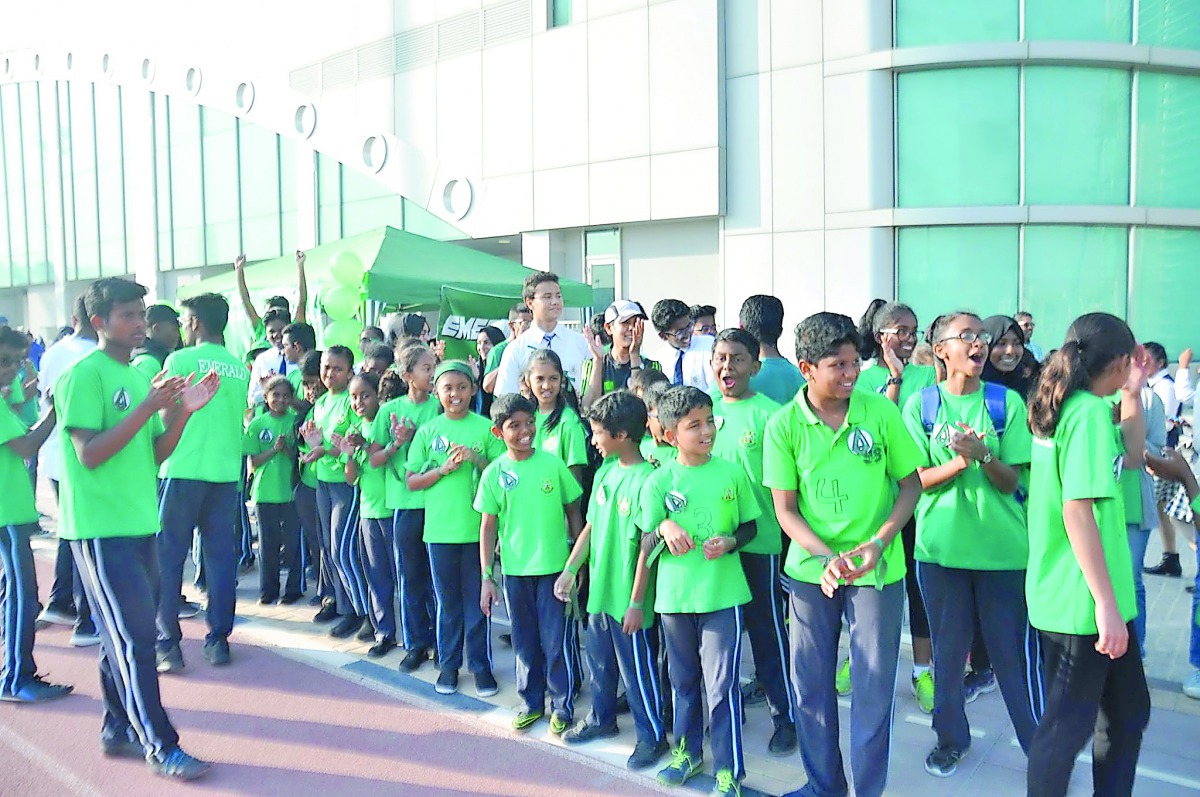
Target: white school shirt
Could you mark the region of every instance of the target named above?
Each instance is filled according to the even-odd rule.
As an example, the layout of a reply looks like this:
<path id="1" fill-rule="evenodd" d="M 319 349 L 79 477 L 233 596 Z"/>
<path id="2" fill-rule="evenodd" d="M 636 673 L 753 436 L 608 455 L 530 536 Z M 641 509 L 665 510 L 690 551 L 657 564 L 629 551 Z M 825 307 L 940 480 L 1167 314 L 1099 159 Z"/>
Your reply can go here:
<path id="1" fill-rule="evenodd" d="M 1179 396 L 1178 385 L 1170 377 L 1168 369 L 1164 368 L 1149 378 L 1148 384 L 1162 401 L 1165 414 L 1168 420 L 1178 416 L 1182 400 Z"/>
<path id="2" fill-rule="evenodd" d="M 1180 404 L 1185 404 L 1193 399 L 1196 391 L 1191 381 L 1190 372 L 1188 368 L 1179 368 L 1176 374 L 1174 387 L 1175 397 Z"/>
<path id="3" fill-rule="evenodd" d="M 505 348 L 497 372 L 494 395 L 520 392 L 519 382 L 521 373 L 533 351 L 548 347 L 559 356 L 565 373 L 571 381 L 577 393 L 579 392 L 583 361 L 591 358 L 590 349 L 583 335 L 559 323 L 552 333 L 547 333 L 535 324 L 511 341 Z"/>
<path id="4" fill-rule="evenodd" d="M 715 343 L 715 337 L 708 335 L 692 335 L 688 349 L 682 352 L 673 348 L 669 350 L 675 355 L 662 364 L 663 373 L 673 381 L 676 364 L 681 356 L 683 359 L 683 385 L 696 387 L 708 394 L 715 380 L 711 366 L 712 353 Z"/>
<path id="5" fill-rule="evenodd" d="M 254 405 L 263 398 L 264 392 L 261 380 L 273 371 L 277 374 L 283 374 L 299 366 L 286 362 L 285 356 L 281 349 L 272 347 L 265 350 L 256 357 L 251 369 L 251 377 L 249 387 L 249 404 Z"/>
<path id="6" fill-rule="evenodd" d="M 49 409 L 53 404 L 51 393 L 58 380 L 72 365 L 97 347 L 98 341 L 72 334 L 53 344 L 42 356 L 38 387 L 41 394 L 40 404 L 43 412 Z M 60 439 L 60 428 L 56 423 L 40 449 L 39 472 L 54 481 L 61 481 L 63 466 L 63 457 Z"/>

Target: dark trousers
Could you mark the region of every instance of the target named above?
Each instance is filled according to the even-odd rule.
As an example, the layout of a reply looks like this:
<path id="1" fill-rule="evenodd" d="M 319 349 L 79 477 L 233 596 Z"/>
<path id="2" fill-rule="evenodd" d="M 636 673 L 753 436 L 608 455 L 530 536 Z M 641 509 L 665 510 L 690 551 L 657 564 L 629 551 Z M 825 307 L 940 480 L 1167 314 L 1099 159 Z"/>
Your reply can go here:
<path id="1" fill-rule="evenodd" d="M 1046 706 L 1033 740 L 1028 766 L 1028 797 L 1060 797 L 1066 794 L 1076 757 L 1091 736 L 1093 740 L 1093 793 L 1098 797 L 1128 797 L 1132 792 L 1143 733 L 1150 719 L 1150 700 L 1133 622 L 1128 624 L 1129 645 L 1125 655 L 1114 661 L 1094 649 L 1098 635 L 1081 636 L 1040 631 L 1046 674 Z"/>
<path id="2" fill-rule="evenodd" d="M 962 674 L 973 640 L 977 616 L 989 650 L 996 651 L 991 663 L 1021 748 L 1028 754 L 1037 723 L 1042 683 L 1040 657 L 1035 634 L 1029 625 L 1024 596 L 1025 570 L 985 571 L 950 568 L 918 561 L 917 570 L 932 632 L 935 702 L 932 723 L 940 746 L 964 751 L 972 743 L 966 713 Z"/>
<path id="3" fill-rule="evenodd" d="M 752 595 L 751 602 L 743 607 L 744 620 L 753 653 L 758 682 L 763 688 L 771 715 L 775 722 L 794 724 L 795 718 L 791 703 L 791 686 L 789 674 L 788 644 L 784 621 L 785 615 L 784 600 L 779 574 L 779 555 L 751 554 L 741 553 L 740 558 Z"/>
<path id="4" fill-rule="evenodd" d="M 256 508 L 259 526 L 259 556 L 260 598 L 274 600 L 279 597 L 281 569 L 281 564 L 288 572 L 284 595 L 291 597 L 299 596 L 303 589 L 303 569 L 300 564 L 301 535 L 299 522 L 294 503 L 257 503 Z"/>
<path id="5" fill-rule="evenodd" d="M 436 613 L 436 605 L 430 569 L 430 553 L 423 541 L 424 519 L 424 509 L 397 510 L 394 516 L 395 552 L 399 594 L 400 624 L 403 635 L 403 645 L 408 651 L 434 648 L 434 620 Z"/>
<path id="6" fill-rule="evenodd" d="M 71 549 L 70 542 L 59 538 L 57 545 L 55 564 L 55 573 L 48 600 L 50 606 L 57 608 L 76 607 L 77 616 L 75 630 L 82 634 L 90 635 L 95 633 L 96 628 Z M 57 504 L 59 498 L 59 480 L 50 480 Z"/>
<path id="7" fill-rule="evenodd" d="M 36 524 L 0 526 L 0 615 L 3 625 L 3 666 L 0 670 L 0 694 L 12 694 L 37 674 L 33 653 L 36 621 L 38 613 L 38 593 L 33 555 L 30 544 L 30 536 L 37 531 Z"/>
<path id="8" fill-rule="evenodd" d="M 602 612 L 588 616 L 586 638 L 592 700 L 589 724 L 606 727 L 616 722 L 617 682 L 623 681 L 635 728 L 636 737 L 639 742 L 658 744 L 665 736 L 662 690 L 657 668 L 659 630 L 654 627 L 627 635 L 622 629 L 622 622 Z"/>
<path id="9" fill-rule="evenodd" d="M 255 561 L 255 557 L 253 545 L 253 531 L 246 502 L 248 492 L 238 491 L 236 498 L 236 510 L 239 521 L 238 556 L 237 564 L 239 568 L 246 568 L 252 566 Z"/>
<path id="10" fill-rule="evenodd" d="M 660 614 L 668 651 L 669 675 L 674 697 L 673 738 L 694 757 L 701 755 L 703 740 L 703 697 L 707 697 L 714 771 L 731 770 L 738 781 L 744 777 L 741 722 L 743 713 L 739 673 L 743 627 L 741 606 L 702 614 Z"/>
<path id="11" fill-rule="evenodd" d="M 428 549 L 433 585 L 436 597 L 436 631 L 439 669 L 457 671 L 462 667 L 465 653 L 467 666 L 475 674 L 491 671 L 490 619 L 483 614 L 479 604 L 481 581 L 479 547 L 478 543 L 429 543 Z"/>
<path id="12" fill-rule="evenodd" d="M 218 483 L 169 478 L 162 481 L 160 503 L 160 540 L 158 545 L 161 585 L 158 606 L 159 647 L 164 650 L 178 644 L 182 636 L 178 618 L 184 564 L 193 543 L 193 530 L 199 529 L 208 600 L 205 616 L 209 631 L 205 641 L 225 640 L 232 631 L 235 613 L 238 546 L 237 513 L 238 492 L 236 482 Z"/>
<path id="13" fill-rule="evenodd" d="M 348 484 L 320 481 L 316 491 L 318 517 L 322 525 L 322 534 L 328 541 L 332 557 L 333 573 L 333 596 L 336 601 L 338 613 L 343 616 L 357 615 L 364 618 L 368 612 L 365 579 L 365 570 L 358 541 L 358 493 L 356 488 Z"/>
<path id="14" fill-rule="evenodd" d="M 161 703 L 155 652 L 155 616 L 160 586 L 159 575 L 158 536 L 144 536 L 72 541 L 72 548 L 88 598 L 94 608 L 101 640 L 99 666 L 104 708 L 102 736 L 105 740 L 137 739 L 149 755 L 160 755 L 178 745 L 178 736 Z"/>
<path id="15" fill-rule="evenodd" d="M 901 536 L 906 559 L 906 571 L 905 584 L 909 616 L 910 634 L 913 638 L 929 639 L 931 635 L 930 626 L 916 571 L 915 549 L 916 537 L 916 523 L 914 518 L 908 521 L 902 529 Z"/>
<path id="16" fill-rule="evenodd" d="M 516 678 L 517 690 L 527 711 L 545 711 L 545 696 L 549 693 L 552 713 L 569 721 L 573 717 L 574 677 L 568 655 L 568 645 L 575 641 L 568 638 L 568 626 L 575 627 L 576 623 L 566 618 L 563 603 L 554 596 L 553 586 L 558 574 L 534 576 L 504 576 L 504 592 L 511 622 L 512 641 L 516 662 Z"/>
<path id="17" fill-rule="evenodd" d="M 371 621 L 378 639 L 395 639 L 397 630 L 394 605 L 396 597 L 395 549 L 392 517 L 382 518 L 362 518 L 362 545 L 365 561 Z"/>
<path id="18" fill-rule="evenodd" d="M 301 483 L 297 485 L 294 492 L 295 506 L 303 532 L 306 557 L 306 562 L 316 566 L 317 574 L 316 594 L 322 598 L 333 597 L 333 579 L 332 560 L 328 539 L 323 533 L 317 509 L 316 489 Z"/>

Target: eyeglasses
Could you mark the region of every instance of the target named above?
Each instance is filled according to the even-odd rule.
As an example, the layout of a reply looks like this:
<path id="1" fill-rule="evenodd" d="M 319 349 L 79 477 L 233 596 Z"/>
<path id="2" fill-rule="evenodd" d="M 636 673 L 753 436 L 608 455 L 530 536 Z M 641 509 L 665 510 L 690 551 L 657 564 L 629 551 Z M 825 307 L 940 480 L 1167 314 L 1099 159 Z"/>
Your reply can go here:
<path id="1" fill-rule="evenodd" d="M 935 343 L 941 343 L 953 340 L 958 340 L 970 345 L 977 341 L 982 343 L 986 346 L 992 344 L 992 338 L 991 334 L 984 332 L 978 333 L 968 331 L 952 336 L 948 336 L 940 339 Z"/>
<path id="2" fill-rule="evenodd" d="M 691 338 L 693 333 L 693 329 L 690 325 L 678 330 L 670 330 L 664 333 L 667 336 L 680 341 L 686 340 Z"/>
<path id="3" fill-rule="evenodd" d="M 879 330 L 879 334 L 883 335 L 884 334 L 891 335 L 901 339 L 915 340 L 917 336 L 917 332 L 915 329 L 903 328 L 888 328 Z"/>
<path id="4" fill-rule="evenodd" d="M 701 334 L 715 336 L 717 332 L 717 328 L 715 324 L 713 325 L 705 325 L 695 328 L 695 334 Z"/>

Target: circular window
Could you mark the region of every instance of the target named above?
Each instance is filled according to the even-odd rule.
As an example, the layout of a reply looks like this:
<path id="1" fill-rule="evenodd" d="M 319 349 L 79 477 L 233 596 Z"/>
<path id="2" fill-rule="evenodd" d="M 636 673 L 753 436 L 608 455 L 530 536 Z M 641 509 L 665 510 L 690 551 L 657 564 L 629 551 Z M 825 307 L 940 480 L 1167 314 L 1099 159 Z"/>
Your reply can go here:
<path id="1" fill-rule="evenodd" d="M 73 53 L 68 53 L 66 57 L 66 65 L 68 70 L 71 70 L 73 67 Z"/>
<path id="2" fill-rule="evenodd" d="M 374 172 L 378 173 L 386 163 L 388 152 L 387 140 L 381 136 L 370 136 L 364 143 L 362 153 L 363 162 L 366 167 Z"/>
<path id="3" fill-rule="evenodd" d="M 297 107 L 294 116 L 294 128 L 296 132 L 306 139 L 311 137 L 315 131 L 317 120 L 317 113 L 315 108 L 312 104 L 306 103 Z"/>
<path id="4" fill-rule="evenodd" d="M 102 72 L 106 75 L 111 75 L 112 68 L 111 67 L 111 59 L 110 55 L 106 54 L 102 57 Z"/>
<path id="5" fill-rule="evenodd" d="M 187 71 L 185 79 L 185 85 L 186 89 L 190 94 L 195 95 L 199 92 L 202 82 L 202 72 L 197 68 L 193 67 Z"/>
<path id="6" fill-rule="evenodd" d="M 457 220 L 461 220 L 470 212 L 473 202 L 473 187 L 467 179 L 455 179 L 447 182 L 443 191 L 443 205 L 447 213 Z"/>
<path id="7" fill-rule="evenodd" d="M 36 74 L 41 72 L 41 60 L 40 55 L 35 55 L 33 59 L 33 68 Z"/>
<path id="8" fill-rule="evenodd" d="M 147 82 L 153 81 L 155 71 L 153 62 L 148 58 L 143 60 L 141 71 L 142 79 Z"/>
<path id="9" fill-rule="evenodd" d="M 6 76 L 10 75 L 12 71 L 12 66 L 10 58 L 5 58 L 3 65 L 3 71 Z"/>
<path id="10" fill-rule="evenodd" d="M 255 92 L 253 84 L 248 82 L 242 82 L 237 88 L 235 96 L 235 103 L 237 108 L 243 112 L 247 112 L 253 107 L 255 96 Z"/>

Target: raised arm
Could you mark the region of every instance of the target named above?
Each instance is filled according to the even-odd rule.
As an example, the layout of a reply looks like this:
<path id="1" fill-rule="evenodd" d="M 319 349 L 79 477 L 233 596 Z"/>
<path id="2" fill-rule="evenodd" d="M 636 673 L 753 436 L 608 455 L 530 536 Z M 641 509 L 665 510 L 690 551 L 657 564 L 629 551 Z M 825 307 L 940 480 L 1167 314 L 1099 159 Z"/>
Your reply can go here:
<path id="1" fill-rule="evenodd" d="M 296 252 L 296 259 L 298 275 L 298 288 L 299 292 L 298 301 L 298 305 L 294 314 L 294 320 L 299 323 L 306 323 L 306 311 L 308 300 L 305 266 L 306 255 L 303 251 L 298 249 Z"/>
<path id="2" fill-rule="evenodd" d="M 261 320 L 253 305 L 245 279 L 244 271 L 246 260 L 245 254 L 239 254 L 235 259 L 234 264 L 240 296 L 245 314 L 251 325 L 252 329 L 257 329 Z"/>

